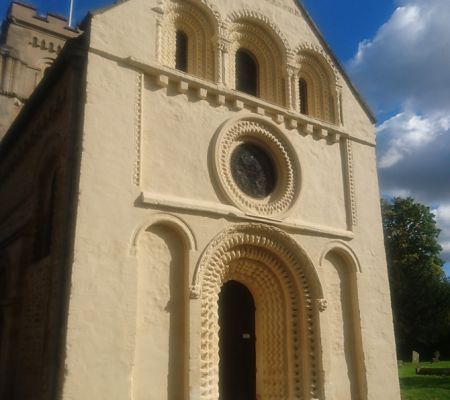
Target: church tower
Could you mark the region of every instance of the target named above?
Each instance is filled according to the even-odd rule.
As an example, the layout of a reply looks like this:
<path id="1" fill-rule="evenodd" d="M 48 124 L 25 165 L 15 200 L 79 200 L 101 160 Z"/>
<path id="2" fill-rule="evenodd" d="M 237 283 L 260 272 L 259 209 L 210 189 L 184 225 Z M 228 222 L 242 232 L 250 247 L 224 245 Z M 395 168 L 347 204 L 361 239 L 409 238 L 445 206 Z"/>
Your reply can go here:
<path id="1" fill-rule="evenodd" d="M 6 137 L 9 157 L 17 150 L 11 137 L 34 131 L 33 124 L 47 108 L 54 118 L 46 118 L 35 141 L 49 140 L 42 151 L 49 163 L 40 166 L 38 159 L 30 167 L 46 182 L 39 210 L 49 210 L 35 230 L 48 246 L 49 277 L 59 273 L 60 290 L 51 293 L 45 321 L 58 340 L 43 347 L 59 343 L 52 354 L 59 364 L 34 382 L 53 387 L 54 398 L 70 400 L 399 400 L 392 318 L 381 223 L 373 117 L 302 6 L 293 0 L 130 0 L 90 15 L 83 25 L 84 34 L 65 49 L 44 80 L 30 107 L 24 109 Z M 50 223 L 62 229 L 56 238 L 41 230 Z M 3 254 L 13 259 L 11 242 L 4 242 Z M 23 271 L 33 270 L 33 258 L 24 261 Z M 0 174 L 6 172 L 6 161 L 0 162 Z M 24 242 L 35 240 L 27 231 Z M 61 318 L 51 319 L 57 309 Z M 26 202 L 14 210 L 26 209 Z"/>

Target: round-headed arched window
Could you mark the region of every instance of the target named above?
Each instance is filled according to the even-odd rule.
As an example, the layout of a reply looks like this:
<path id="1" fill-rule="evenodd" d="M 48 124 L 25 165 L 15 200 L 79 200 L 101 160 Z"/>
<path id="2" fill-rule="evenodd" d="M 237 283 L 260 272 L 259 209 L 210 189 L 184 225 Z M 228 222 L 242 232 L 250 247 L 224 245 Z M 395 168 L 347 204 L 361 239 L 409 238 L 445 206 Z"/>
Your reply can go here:
<path id="1" fill-rule="evenodd" d="M 188 62 L 188 37 L 182 30 L 176 30 L 176 61 L 175 65 L 178 70 L 185 72 L 187 72 Z"/>
<path id="2" fill-rule="evenodd" d="M 305 80 L 306 79 L 301 78 L 299 81 L 300 110 L 301 114 L 308 114 L 308 91 L 307 84 Z"/>
<path id="3" fill-rule="evenodd" d="M 256 59 L 250 51 L 243 49 L 239 49 L 236 53 L 236 89 L 254 96 L 259 96 L 258 83 L 258 74 L 259 76 L 258 65 Z"/>

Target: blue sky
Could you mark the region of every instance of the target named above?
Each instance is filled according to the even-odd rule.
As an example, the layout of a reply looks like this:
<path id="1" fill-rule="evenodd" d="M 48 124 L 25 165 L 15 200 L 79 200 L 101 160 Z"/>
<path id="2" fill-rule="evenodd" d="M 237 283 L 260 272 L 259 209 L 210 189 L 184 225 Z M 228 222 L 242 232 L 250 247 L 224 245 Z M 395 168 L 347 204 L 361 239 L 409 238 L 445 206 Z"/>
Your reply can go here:
<path id="1" fill-rule="evenodd" d="M 450 0 L 303 0 L 304 5 L 319 27 L 336 55 L 377 116 L 377 155 L 381 190 L 384 196 L 410 196 L 428 205 L 435 214 L 441 231 L 440 240 L 443 250 L 442 257 L 450 263 L 450 30 Z M 49 11 L 68 16 L 69 0 L 29 0 L 44 14 Z M 89 10 L 111 4 L 113 0 L 75 0 L 75 21 L 80 21 Z M 0 0 L 0 18 L 4 17 L 9 1 Z M 450 276 L 450 265 L 446 264 L 446 270 Z"/>

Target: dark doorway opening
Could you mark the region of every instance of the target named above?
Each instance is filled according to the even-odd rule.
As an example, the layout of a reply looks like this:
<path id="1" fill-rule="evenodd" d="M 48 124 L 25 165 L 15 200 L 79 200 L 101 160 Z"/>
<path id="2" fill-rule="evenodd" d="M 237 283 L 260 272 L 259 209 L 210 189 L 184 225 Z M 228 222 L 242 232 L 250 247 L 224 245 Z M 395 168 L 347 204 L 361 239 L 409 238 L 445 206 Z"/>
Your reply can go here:
<path id="1" fill-rule="evenodd" d="M 219 374 L 220 400 L 256 400 L 256 364 L 255 341 L 255 307 L 253 297 L 249 290 L 243 285 L 235 281 L 229 281 L 223 285 L 219 298 L 219 317 L 220 333 L 219 337 L 220 351 Z"/>

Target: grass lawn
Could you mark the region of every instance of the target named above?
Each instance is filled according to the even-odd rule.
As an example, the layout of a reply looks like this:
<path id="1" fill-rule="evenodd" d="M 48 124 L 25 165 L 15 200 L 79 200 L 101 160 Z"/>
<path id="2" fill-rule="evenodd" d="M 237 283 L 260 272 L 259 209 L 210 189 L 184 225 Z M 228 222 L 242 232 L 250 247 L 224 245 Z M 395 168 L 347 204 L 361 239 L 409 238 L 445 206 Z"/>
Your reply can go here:
<path id="1" fill-rule="evenodd" d="M 450 376 L 434 376 L 416 375 L 415 370 L 418 366 L 425 368 L 450 368 L 450 361 L 441 361 L 441 362 L 434 364 L 427 362 L 418 364 L 404 363 L 402 367 L 399 367 L 399 372 L 401 391 L 401 396 L 402 400 L 450 400 Z"/>

